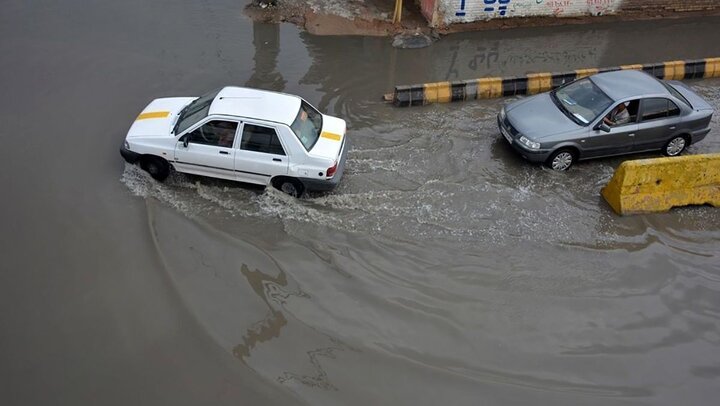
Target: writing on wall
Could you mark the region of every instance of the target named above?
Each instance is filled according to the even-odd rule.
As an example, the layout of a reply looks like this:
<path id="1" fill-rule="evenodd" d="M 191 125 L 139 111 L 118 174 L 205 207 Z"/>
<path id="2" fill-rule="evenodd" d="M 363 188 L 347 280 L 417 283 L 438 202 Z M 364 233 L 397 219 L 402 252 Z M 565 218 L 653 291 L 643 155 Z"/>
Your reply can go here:
<path id="1" fill-rule="evenodd" d="M 444 24 L 512 17 L 553 16 L 562 17 L 589 15 L 597 15 L 614 13 L 620 6 L 623 0 L 437 0 L 439 13 Z"/>
<path id="2" fill-rule="evenodd" d="M 446 48 L 436 47 L 437 54 L 433 57 L 435 73 L 433 77 L 449 81 L 470 79 L 488 76 L 505 76 L 522 75 L 534 72 L 559 71 L 599 65 L 607 43 L 607 31 L 590 31 L 589 32 L 569 37 L 560 33 L 545 35 L 541 37 L 519 39 L 515 38 L 505 38 L 461 41 L 453 44 Z"/>

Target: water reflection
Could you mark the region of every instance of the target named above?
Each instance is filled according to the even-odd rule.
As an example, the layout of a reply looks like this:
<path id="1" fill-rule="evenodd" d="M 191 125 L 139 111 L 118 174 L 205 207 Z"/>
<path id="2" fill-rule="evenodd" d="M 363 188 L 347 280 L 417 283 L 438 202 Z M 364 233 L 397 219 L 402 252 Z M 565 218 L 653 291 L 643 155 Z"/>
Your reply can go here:
<path id="1" fill-rule="evenodd" d="M 255 21 L 252 25 L 253 31 L 254 63 L 253 72 L 244 85 L 251 87 L 276 91 L 282 91 L 285 89 L 286 81 L 283 76 L 277 69 L 277 62 L 280 49 L 280 28 L 279 24 L 264 23 Z"/>
<path id="2" fill-rule="evenodd" d="M 258 344 L 279 336 L 281 329 L 288 323 L 282 312 L 275 310 L 268 301 L 268 292 L 272 286 L 278 286 L 283 287 L 287 285 L 287 281 L 285 277 L 285 273 L 281 271 L 278 277 L 274 278 L 264 274 L 258 270 L 254 271 L 250 271 L 246 264 L 242 264 L 241 271 L 256 294 L 267 306 L 270 311 L 270 315 L 263 320 L 248 328 L 247 333 L 243 338 L 243 343 L 234 347 L 233 354 L 237 357 L 244 360 L 244 358 L 249 356 L 252 348 Z"/>

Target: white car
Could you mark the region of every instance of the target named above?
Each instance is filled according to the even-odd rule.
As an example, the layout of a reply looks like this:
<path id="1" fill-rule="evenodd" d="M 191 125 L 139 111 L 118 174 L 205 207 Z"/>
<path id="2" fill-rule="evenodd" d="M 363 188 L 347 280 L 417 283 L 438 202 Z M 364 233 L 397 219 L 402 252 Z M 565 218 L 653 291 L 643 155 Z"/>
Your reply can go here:
<path id="1" fill-rule="evenodd" d="M 346 139 L 346 121 L 323 114 L 299 97 L 281 93 L 238 87 L 226 87 L 197 97 L 156 98 L 142 111 L 130 128 L 120 152 L 128 163 L 137 163 L 154 178 L 161 181 L 167 177 L 171 168 L 181 172 L 263 185 L 270 185 L 293 196 L 300 196 L 306 191 L 331 191 L 339 182 L 343 172 L 348 146 Z"/>

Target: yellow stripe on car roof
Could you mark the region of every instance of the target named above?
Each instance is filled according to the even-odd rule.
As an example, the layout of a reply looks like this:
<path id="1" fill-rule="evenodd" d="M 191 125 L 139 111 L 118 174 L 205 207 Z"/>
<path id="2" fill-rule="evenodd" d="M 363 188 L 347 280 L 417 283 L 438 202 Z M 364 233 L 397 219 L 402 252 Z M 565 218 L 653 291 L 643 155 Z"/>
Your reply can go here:
<path id="1" fill-rule="evenodd" d="M 170 111 L 159 111 L 155 112 L 151 112 L 141 113 L 136 119 L 136 121 L 145 119 L 162 118 L 168 117 L 170 115 Z"/>

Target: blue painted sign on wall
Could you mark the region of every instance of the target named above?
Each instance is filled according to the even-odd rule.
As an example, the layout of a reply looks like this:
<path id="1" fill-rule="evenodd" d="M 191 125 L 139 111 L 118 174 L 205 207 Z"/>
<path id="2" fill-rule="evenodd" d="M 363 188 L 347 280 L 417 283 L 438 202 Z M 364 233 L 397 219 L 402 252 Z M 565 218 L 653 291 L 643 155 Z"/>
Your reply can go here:
<path id="1" fill-rule="evenodd" d="M 511 0 L 483 0 L 485 6 L 484 8 L 484 12 L 489 13 L 493 13 L 498 12 L 500 16 L 505 16 L 507 12 L 508 5 Z M 466 0 L 460 0 L 459 8 L 455 15 L 458 16 L 466 16 Z"/>

